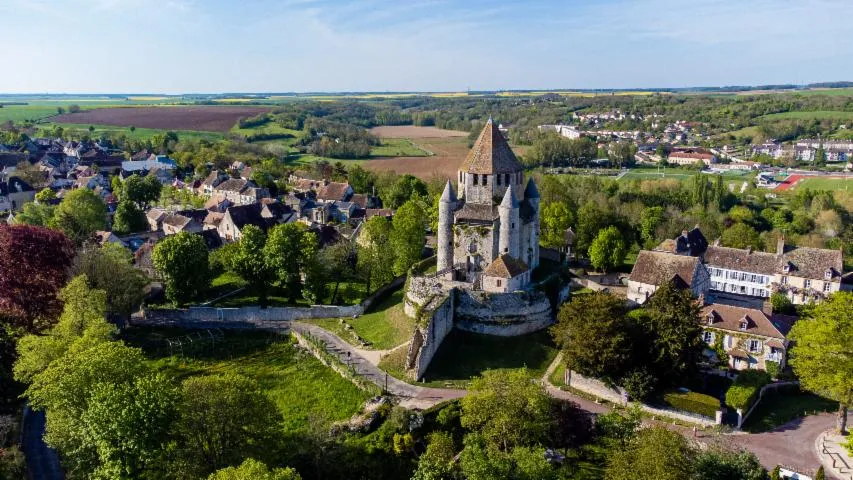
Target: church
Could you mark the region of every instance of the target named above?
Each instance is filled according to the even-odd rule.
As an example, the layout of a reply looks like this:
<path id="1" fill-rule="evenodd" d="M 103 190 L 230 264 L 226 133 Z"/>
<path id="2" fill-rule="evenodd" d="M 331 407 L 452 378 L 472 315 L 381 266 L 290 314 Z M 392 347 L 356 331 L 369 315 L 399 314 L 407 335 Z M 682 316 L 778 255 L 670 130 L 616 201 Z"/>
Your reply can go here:
<path id="1" fill-rule="evenodd" d="M 526 289 L 530 284 L 532 270 L 539 265 L 539 221 L 540 195 L 532 177 L 525 185 L 523 168 L 500 131 L 490 118 L 458 171 L 456 192 L 448 180 L 440 200 L 437 239 L 437 276 L 445 280 L 470 283 L 471 289 L 497 293 L 505 293 Z"/>

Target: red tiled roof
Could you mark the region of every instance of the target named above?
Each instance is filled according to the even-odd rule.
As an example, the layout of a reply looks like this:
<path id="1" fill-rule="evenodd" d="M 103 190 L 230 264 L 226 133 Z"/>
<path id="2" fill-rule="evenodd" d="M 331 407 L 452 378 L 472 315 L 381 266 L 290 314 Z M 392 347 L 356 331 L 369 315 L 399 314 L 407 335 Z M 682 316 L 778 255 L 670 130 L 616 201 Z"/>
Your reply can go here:
<path id="1" fill-rule="evenodd" d="M 461 166 L 461 170 L 469 173 L 484 174 L 511 173 L 521 171 L 523 168 L 501 133 L 490 118 Z"/>

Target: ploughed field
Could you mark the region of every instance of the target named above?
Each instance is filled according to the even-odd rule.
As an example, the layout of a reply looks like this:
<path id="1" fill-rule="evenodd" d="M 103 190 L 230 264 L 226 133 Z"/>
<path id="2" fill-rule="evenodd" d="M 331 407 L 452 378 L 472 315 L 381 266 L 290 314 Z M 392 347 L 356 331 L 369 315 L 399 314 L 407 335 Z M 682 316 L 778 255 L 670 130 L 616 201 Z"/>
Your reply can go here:
<path id="1" fill-rule="evenodd" d="M 125 127 L 133 126 L 143 128 L 166 130 L 186 130 L 220 132 L 228 132 L 240 118 L 254 116 L 269 110 L 269 107 L 244 106 L 165 106 L 163 107 L 133 107 L 99 108 L 55 116 L 50 120 L 60 123 L 100 125 L 107 125 Z"/>

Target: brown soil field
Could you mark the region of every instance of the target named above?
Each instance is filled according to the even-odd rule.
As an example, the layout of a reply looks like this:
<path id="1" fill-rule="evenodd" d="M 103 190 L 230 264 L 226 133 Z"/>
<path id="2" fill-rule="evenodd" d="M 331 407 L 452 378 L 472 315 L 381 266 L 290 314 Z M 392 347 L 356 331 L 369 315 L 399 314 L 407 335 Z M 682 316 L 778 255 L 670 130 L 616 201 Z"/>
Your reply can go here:
<path id="1" fill-rule="evenodd" d="M 386 126 L 374 127 L 369 131 L 373 134 L 381 138 L 407 138 L 412 139 L 435 138 L 467 137 L 468 133 L 461 131 L 439 129 L 435 127 L 409 126 Z"/>
<path id="2" fill-rule="evenodd" d="M 455 179 L 460 164 L 462 163 L 469 150 L 467 138 L 463 137 L 448 137 L 444 138 L 428 138 L 412 139 L 417 146 L 434 154 L 433 156 L 421 157 L 398 157 L 370 160 L 363 162 L 363 167 L 376 171 L 393 171 L 399 174 L 411 174 L 423 180 L 429 180 L 436 177 L 450 179 Z M 521 154 L 521 148 L 512 147 L 517 156 Z"/>
<path id="3" fill-rule="evenodd" d="M 144 128 L 170 130 L 187 130 L 221 132 L 226 132 L 234 126 L 239 118 L 253 116 L 271 109 L 267 107 L 233 106 L 165 106 L 163 107 L 128 107 L 100 108 L 56 116 L 50 119 L 55 122 L 77 124 L 104 125 L 124 127 L 133 126 Z"/>

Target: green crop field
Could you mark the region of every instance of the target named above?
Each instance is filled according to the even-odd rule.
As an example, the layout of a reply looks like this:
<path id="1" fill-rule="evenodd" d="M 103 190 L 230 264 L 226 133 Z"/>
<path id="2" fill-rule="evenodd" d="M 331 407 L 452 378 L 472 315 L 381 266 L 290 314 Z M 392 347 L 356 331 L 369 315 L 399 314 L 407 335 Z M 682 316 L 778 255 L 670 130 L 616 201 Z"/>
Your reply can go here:
<path id="1" fill-rule="evenodd" d="M 0 123 L 4 123 L 8 121 L 16 122 L 35 121 L 57 114 L 57 110 L 55 106 L 37 105 L 4 105 L 0 110 Z"/>
<path id="2" fill-rule="evenodd" d="M 771 114 L 758 117 L 758 120 L 816 120 L 853 120 L 853 112 L 841 111 L 796 111 L 794 112 L 787 112 Z"/>
<path id="3" fill-rule="evenodd" d="M 166 130 L 142 128 L 138 127 L 132 132 L 129 127 L 122 127 L 103 125 L 92 125 L 94 129 L 90 136 L 97 137 L 104 133 L 111 135 L 125 135 L 129 138 L 143 140 L 148 139 L 155 135 L 164 133 Z M 203 140 L 216 141 L 224 138 L 223 134 L 215 132 L 206 132 L 186 130 L 179 130 L 174 132 L 178 135 L 179 140 Z M 60 124 L 65 130 L 78 130 L 88 134 L 90 125 L 84 124 Z M 49 123 L 44 123 L 45 128 L 54 124 Z"/>
<path id="4" fill-rule="evenodd" d="M 371 148 L 371 157 L 385 157 L 414 156 L 428 156 L 428 153 L 414 144 L 411 140 L 403 138 L 385 138 L 381 140 L 381 145 Z"/>
<path id="5" fill-rule="evenodd" d="M 184 347 L 182 355 L 169 349 L 165 339 L 182 337 L 194 333 L 189 330 L 133 328 L 122 334 L 129 345 L 141 347 L 154 368 L 178 381 L 191 376 L 212 374 L 235 373 L 255 380 L 278 408 L 284 420 L 285 430 L 289 433 L 303 432 L 311 428 L 309 424 L 318 422 L 327 426 L 332 422 L 348 419 L 358 411 L 368 396 L 334 371 L 326 367 L 310 354 L 292 344 L 289 337 L 268 332 L 250 331 L 224 331 L 225 338 L 215 344 L 200 342 Z"/>
<path id="6" fill-rule="evenodd" d="M 824 89 L 812 89 L 794 92 L 797 94 L 800 95 L 805 95 L 809 96 L 816 95 L 841 96 L 853 96 L 853 88 L 828 88 Z"/>

